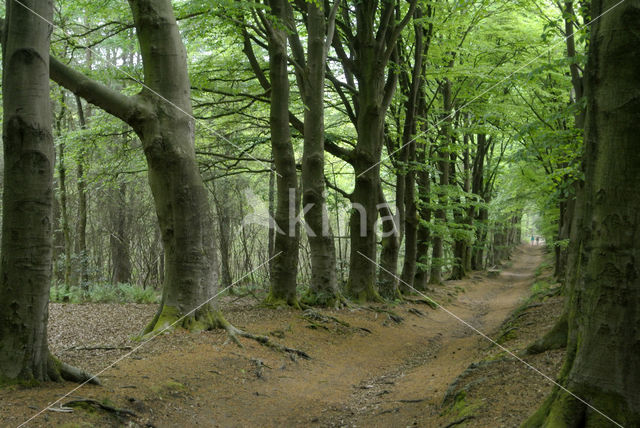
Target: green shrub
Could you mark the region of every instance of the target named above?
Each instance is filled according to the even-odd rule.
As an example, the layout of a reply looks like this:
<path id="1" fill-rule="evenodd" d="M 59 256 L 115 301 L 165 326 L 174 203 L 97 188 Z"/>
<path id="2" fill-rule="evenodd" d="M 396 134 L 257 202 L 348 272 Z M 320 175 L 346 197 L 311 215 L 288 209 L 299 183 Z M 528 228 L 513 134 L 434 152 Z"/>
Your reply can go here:
<path id="1" fill-rule="evenodd" d="M 136 285 L 128 284 L 121 284 L 113 285 L 109 283 L 93 283 L 87 285 L 86 289 L 81 287 L 75 286 L 69 287 L 64 284 L 55 284 L 50 289 L 50 302 L 83 303 L 157 303 L 160 299 L 159 293 L 155 290 L 150 288 L 144 289 Z"/>

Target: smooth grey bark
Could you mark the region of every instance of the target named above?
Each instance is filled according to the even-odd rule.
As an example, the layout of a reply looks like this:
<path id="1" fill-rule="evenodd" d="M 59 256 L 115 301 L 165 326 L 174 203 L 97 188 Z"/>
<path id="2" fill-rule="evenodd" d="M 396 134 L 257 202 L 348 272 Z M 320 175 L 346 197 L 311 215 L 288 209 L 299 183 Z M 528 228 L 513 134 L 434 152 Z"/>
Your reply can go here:
<path id="1" fill-rule="evenodd" d="M 417 172 L 417 183 L 416 183 L 418 199 L 418 207 L 419 221 L 416 233 L 416 271 L 414 279 L 414 287 L 418 290 L 423 291 L 427 289 L 429 270 L 429 253 L 431 238 L 430 224 L 432 215 L 432 211 L 430 207 L 431 199 L 430 195 L 431 189 L 431 178 L 428 170 L 423 168 Z M 417 158 L 424 163 L 426 156 L 423 154 Z M 426 147 L 420 152 L 424 153 L 427 149 Z"/>
<path id="2" fill-rule="evenodd" d="M 358 301 L 381 299 L 377 291 L 375 262 L 377 258 L 376 251 L 376 229 L 378 192 L 380 179 L 380 162 L 384 138 L 384 126 L 385 116 L 397 83 L 397 75 L 392 71 L 387 77 L 386 70 L 390 58 L 397 47 L 396 43 L 400 33 L 410 20 L 414 13 L 416 2 L 412 1 L 406 15 L 399 21 L 395 21 L 395 2 L 385 2 L 380 12 L 376 1 L 364 0 L 355 4 L 356 33 L 350 47 L 355 57 L 353 62 L 345 61 L 345 65 L 350 68 L 358 81 L 358 89 L 354 99 L 356 110 L 355 124 L 358 138 L 355 148 L 351 154 L 351 162 L 355 176 L 355 184 L 351 199 L 354 205 L 362 208 L 365 214 L 356 209 L 352 210 L 350 220 L 350 236 L 351 240 L 349 274 L 346 290 L 349 296 Z"/>
<path id="3" fill-rule="evenodd" d="M 77 177 L 78 205 L 76 246 L 75 250 L 80 258 L 80 281 L 83 286 L 88 285 L 88 260 L 86 230 L 88 217 L 87 212 L 88 203 L 85 166 L 87 155 L 85 150 L 81 148 L 79 157 L 77 161 Z M 76 101 L 80 125 L 81 129 L 87 129 L 87 118 L 91 115 L 91 111 L 87 107 L 86 115 L 80 97 L 76 96 Z"/>
<path id="4" fill-rule="evenodd" d="M 474 270 L 482 270 L 484 267 L 484 251 L 486 243 L 488 214 L 486 195 L 484 191 L 485 187 L 485 161 L 488 151 L 488 147 L 486 133 L 477 134 L 475 155 L 472 170 L 472 184 L 471 191 L 479 199 L 475 202 L 481 206 L 474 209 L 474 219 L 476 223 L 476 235 L 471 254 L 471 268 Z"/>
<path id="5" fill-rule="evenodd" d="M 230 193 L 218 187 L 213 181 L 210 189 L 214 200 L 217 220 L 220 246 L 219 244 L 220 255 L 221 277 L 220 279 L 222 288 L 226 288 L 232 285 L 233 281 L 231 273 L 231 236 L 232 224 L 230 203 L 228 197 Z M 234 290 L 230 287 L 229 292 L 233 294 Z"/>
<path id="6" fill-rule="evenodd" d="M 264 20 L 268 35 L 270 95 L 271 104 L 270 113 L 271 144 L 276 174 L 276 210 L 274 219 L 277 226 L 274 244 L 275 257 L 272 261 L 270 275 L 270 292 L 265 301 L 267 304 L 274 305 L 284 304 L 299 307 L 296 288 L 297 281 L 300 227 L 296 219 L 299 213 L 300 199 L 295 158 L 292 145 L 289 124 L 289 85 L 287 65 L 287 33 L 285 29 L 287 0 L 269 0 L 272 15 L 279 21 L 273 25 Z"/>
<path id="7" fill-rule="evenodd" d="M 399 213 L 393 214 L 387 201 L 380 185 L 378 192 L 378 207 L 379 215 L 382 221 L 382 228 L 383 236 L 381 242 L 381 248 L 378 275 L 377 287 L 381 297 L 392 300 L 402 298 L 399 292 L 397 270 L 400 240 L 400 228 Z"/>
<path id="8" fill-rule="evenodd" d="M 70 222 L 68 206 L 67 177 L 67 172 L 65 152 L 65 143 L 62 138 L 58 145 L 58 156 L 57 163 L 59 196 L 60 218 L 64 248 L 64 255 L 63 278 L 65 290 L 69 290 L 72 284 L 72 254 Z M 65 93 L 62 91 L 60 98 L 61 109 L 56 118 L 56 132 L 58 136 L 62 136 L 62 128 L 67 110 Z"/>
<path id="9" fill-rule="evenodd" d="M 438 159 L 437 163 L 439 175 L 438 206 L 435 212 L 435 218 L 439 231 L 433 234 L 433 248 L 431 268 L 429 283 L 434 284 L 442 284 L 442 270 L 444 259 L 444 234 L 443 230 L 446 226 L 447 220 L 447 211 L 446 209 L 448 201 L 446 188 L 449 184 L 450 162 L 449 145 L 452 138 L 452 124 L 453 120 L 452 113 L 453 106 L 452 91 L 452 85 L 450 79 L 445 79 L 442 89 L 443 93 L 444 125 L 444 131 L 441 145 L 437 152 Z"/>
<path id="10" fill-rule="evenodd" d="M 304 139 L 302 163 L 302 205 L 309 208 L 304 212 L 310 249 L 311 267 L 311 276 L 308 294 L 303 298 L 306 304 L 325 306 L 335 306 L 340 304 L 342 299 L 337 282 L 336 252 L 326 204 L 324 144 L 325 139 L 324 122 L 324 90 L 326 59 L 335 26 L 335 15 L 340 2 L 336 0 L 330 10 L 325 10 L 325 6 L 314 2 L 306 3 L 307 54 L 305 59 L 303 48 L 293 20 L 292 8 L 288 9 L 289 37 L 295 62 L 296 77 L 305 107 L 304 118 Z"/>
<path id="11" fill-rule="evenodd" d="M 127 194 L 127 188 L 126 183 L 122 182 L 116 189 L 111 190 L 112 203 L 109 212 L 111 223 L 111 232 L 109 237 L 111 256 L 111 284 L 128 283 L 131 281 L 132 268 L 130 257 L 129 238 L 127 235 L 127 225 L 128 221 L 126 200 Z"/>
<path id="12" fill-rule="evenodd" d="M 405 244 L 405 255 L 401 275 L 400 288 L 403 293 L 412 293 L 416 274 L 418 227 L 419 220 L 416 199 L 416 168 L 421 169 L 416 163 L 417 157 L 416 151 L 417 143 L 415 139 L 418 118 L 418 109 L 421 102 L 421 94 L 424 89 L 424 74 L 423 59 L 428 52 L 433 28 L 431 25 L 426 38 L 422 21 L 422 10 L 418 7 L 415 13 L 415 18 L 418 22 L 414 25 L 415 53 L 413 68 L 405 105 L 405 121 L 403 131 L 403 143 L 406 153 L 406 169 L 403 201 L 399 201 L 405 206 L 404 230 Z M 432 15 L 430 7 L 426 15 Z"/>
<path id="13" fill-rule="evenodd" d="M 636 191 L 640 183 L 640 152 L 637 147 L 637 120 L 640 110 L 640 67 L 637 29 L 640 25 L 640 1 L 628 1 L 616 6 L 615 0 L 593 0 L 592 15 L 602 17 L 592 25 L 589 56 L 585 76 L 585 95 L 587 102 L 585 125 L 585 188 L 577 207 L 586 211 L 581 214 L 589 221 L 580 225 L 581 242 L 577 263 L 578 269 L 569 299 L 567 352 L 560 380 L 562 385 L 623 426 L 640 426 L 640 366 L 637 353 L 640 297 L 640 274 L 637 261 L 640 256 L 640 194 Z M 554 388 L 550 397 L 526 423 L 526 427 L 553 426 L 569 427 L 588 426 L 610 426 L 611 422 L 559 388 Z"/>
<path id="14" fill-rule="evenodd" d="M 49 37 L 51 29 L 46 22 L 16 2 L 6 1 L 6 25 L 0 22 L 3 28 L 3 113 L 4 181 L 2 236 L 0 262 L 0 383 L 31 382 L 66 379 L 80 381 L 89 379 L 89 375 L 56 360 L 49 352 L 47 338 L 49 291 L 52 271 L 53 179 L 55 151 L 53 141 L 48 69 L 49 65 Z M 24 0 L 24 5 L 47 19 L 52 20 L 53 6 L 51 1 Z"/>

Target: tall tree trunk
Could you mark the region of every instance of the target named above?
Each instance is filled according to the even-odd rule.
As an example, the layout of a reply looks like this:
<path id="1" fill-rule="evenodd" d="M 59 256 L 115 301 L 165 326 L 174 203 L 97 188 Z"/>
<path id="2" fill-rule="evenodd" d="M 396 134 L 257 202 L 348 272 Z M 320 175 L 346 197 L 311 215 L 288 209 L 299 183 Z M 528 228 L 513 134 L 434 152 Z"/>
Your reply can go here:
<path id="1" fill-rule="evenodd" d="M 275 219 L 275 167 L 272 162 L 271 169 L 269 176 L 268 205 L 268 209 L 269 219 Z M 268 246 L 269 272 L 271 272 L 273 268 L 273 257 L 275 253 L 275 239 L 276 229 L 270 224 L 268 232 Z"/>
<path id="2" fill-rule="evenodd" d="M 292 21 L 292 10 L 288 9 L 290 29 L 289 29 L 294 55 L 298 64 L 296 75 L 305 106 L 304 119 L 304 143 L 302 163 L 302 195 L 307 234 L 309 242 L 311 263 L 311 275 L 309 291 L 304 299 L 307 304 L 326 306 L 335 306 L 341 303 L 342 298 L 338 289 L 336 266 L 336 252 L 326 204 L 326 198 L 324 168 L 325 163 L 324 154 L 325 133 L 324 128 L 324 85 L 327 50 L 333 37 L 335 17 L 339 1 L 327 12 L 328 18 L 325 18 L 324 3 L 308 2 L 307 7 L 307 55 L 305 59 L 298 34 Z"/>
<path id="3" fill-rule="evenodd" d="M 590 219 L 588 227 L 582 227 L 576 282 L 570 288 L 569 334 L 565 362 L 560 378 L 562 385 L 598 410 L 594 410 L 559 388 L 555 388 L 549 398 L 524 426 L 548 426 L 609 426 L 610 422 L 600 411 L 623 426 L 640 426 L 640 368 L 637 355 L 640 295 L 640 273 L 637 263 L 640 253 L 640 194 L 636 191 L 640 183 L 640 152 L 637 148 L 637 118 L 640 113 L 640 99 L 637 89 L 640 85 L 640 62 L 638 58 L 638 38 L 634 30 L 640 26 L 640 5 L 636 2 L 626 2 L 618 6 L 614 0 L 593 0 L 592 15 L 602 17 L 592 25 L 589 59 L 585 75 L 587 106 L 585 125 L 585 155 L 586 165 L 584 195 L 585 203 L 578 203 L 578 207 L 586 209 L 585 217 Z"/>
<path id="4" fill-rule="evenodd" d="M 62 138 L 58 145 L 58 158 L 57 165 L 59 182 L 61 223 L 62 233 L 64 245 L 64 282 L 66 291 L 72 284 L 72 255 L 71 232 L 68 208 L 67 179 L 66 174 L 67 172 L 65 158 L 65 143 Z M 56 120 L 56 131 L 59 137 L 62 133 L 62 123 L 67 110 L 66 103 L 66 98 L 63 91 L 61 98 L 61 111 Z"/>
<path id="5" fill-rule="evenodd" d="M 376 205 L 379 200 L 380 178 L 380 161 L 384 138 L 384 122 L 391 95 L 395 90 L 397 79 L 394 74 L 387 81 L 385 72 L 386 62 L 381 57 L 389 58 L 395 46 L 386 46 L 375 39 L 376 2 L 364 1 L 355 4 L 357 27 L 356 44 L 357 74 L 358 83 L 356 129 L 358 136 L 356 147 L 352 154 L 352 164 L 355 176 L 355 184 L 351 199 L 353 206 L 350 219 L 350 254 L 349 277 L 347 284 L 347 293 L 356 301 L 370 301 L 381 300 L 376 287 L 376 224 L 378 212 Z M 382 14 L 393 13 L 390 5 L 386 5 Z"/>
<path id="6" fill-rule="evenodd" d="M 298 306 L 296 288 L 297 282 L 299 242 L 300 231 L 297 219 L 299 213 L 300 195 L 298 189 L 296 165 L 290 134 L 288 105 L 289 101 L 289 85 L 287 63 L 287 34 L 283 26 L 286 19 L 286 0 L 270 0 L 271 13 L 280 21 L 268 27 L 269 74 L 271 87 L 271 96 L 270 123 L 272 151 L 277 175 L 276 184 L 276 206 L 275 221 L 277 228 L 274 245 L 275 257 L 272 261 L 270 280 L 270 291 L 265 303 L 277 305 L 282 304 Z"/>
<path id="7" fill-rule="evenodd" d="M 400 235 L 399 228 L 400 222 L 398 214 L 394 215 L 387 202 L 381 187 L 379 187 L 378 196 L 378 201 L 379 215 L 382 222 L 382 228 L 381 251 L 379 265 L 378 280 L 377 284 L 380 295 L 384 298 L 392 300 L 401 298 L 398 285 L 398 278 L 396 274 L 398 261 Z"/>
<path id="8" fill-rule="evenodd" d="M 417 248 L 418 212 L 415 198 L 416 178 L 416 142 L 412 141 L 408 147 L 409 154 L 408 158 L 409 164 L 409 169 L 406 175 L 404 202 L 406 209 L 405 216 L 405 253 L 403 266 L 401 276 L 401 289 L 403 293 L 411 293 L 416 272 Z"/>
<path id="9" fill-rule="evenodd" d="M 424 101 L 421 96 L 423 89 L 423 58 L 429 46 L 431 29 L 425 43 L 423 22 L 421 22 L 422 10 L 418 7 L 415 13 L 416 24 L 414 25 L 415 41 L 415 54 L 410 86 L 405 106 L 406 116 L 403 131 L 403 144 L 407 152 L 406 161 L 405 191 L 401 202 L 405 208 L 404 226 L 405 244 L 405 256 L 401 276 L 401 290 L 405 293 L 411 293 L 416 272 L 417 250 L 418 211 L 416 203 L 416 167 L 420 168 L 416 163 L 416 135 L 419 105 L 424 111 Z M 427 14 L 431 15 L 431 8 Z"/>
<path id="10" fill-rule="evenodd" d="M 77 179 L 78 201 L 78 206 L 76 244 L 76 252 L 80 258 L 80 280 L 83 287 L 88 287 L 88 259 L 86 238 L 87 216 L 87 199 L 86 180 L 85 165 L 87 157 L 86 151 L 83 146 L 77 161 Z M 87 129 L 86 119 L 90 116 L 91 112 L 87 107 L 87 115 L 83 108 L 81 98 L 76 95 L 76 101 L 80 125 L 81 129 Z"/>
<path id="11" fill-rule="evenodd" d="M 49 353 L 47 338 L 49 291 L 52 270 L 53 178 L 55 151 L 53 143 L 48 71 L 49 63 L 49 37 L 51 29 L 44 19 L 53 20 L 53 2 L 24 0 L 24 5 L 11 1 L 6 2 L 6 27 L 3 32 L 3 113 L 4 177 L 2 236 L 0 264 L 0 385 L 4 383 L 58 380 L 62 377 L 71 380 L 88 380 L 89 376 L 58 361 Z M 39 18 L 27 7 L 44 18 Z"/>
<path id="12" fill-rule="evenodd" d="M 230 265 L 231 265 L 231 237 L 232 223 L 228 195 L 227 191 L 222 190 L 222 194 L 218 194 L 221 190 L 215 183 L 212 183 L 211 192 L 214 200 L 217 217 L 218 229 L 220 246 L 221 282 L 221 288 L 228 288 L 233 282 Z M 232 294 L 235 291 L 231 287 L 228 291 Z"/>
<path id="13" fill-rule="evenodd" d="M 179 325 L 192 329 L 205 329 L 222 326 L 223 319 L 210 300 L 214 296 L 218 286 L 217 261 L 213 223 L 206 191 L 196 163 L 194 143 L 194 123 L 191 113 L 190 90 L 186 54 L 169 0 L 129 0 L 143 59 L 145 84 L 152 90 L 144 89 L 139 97 L 143 113 L 134 127 L 142 142 L 148 165 L 148 174 L 162 236 L 165 255 L 165 274 L 161 309 L 145 331 L 150 332 L 182 319 Z"/>
<path id="14" fill-rule="evenodd" d="M 455 280 L 460 280 L 466 277 L 470 263 L 468 259 L 468 251 L 470 239 L 468 238 L 468 234 L 471 228 L 471 218 L 472 212 L 460 206 L 454 210 L 455 223 L 459 229 L 454 240 L 454 250 L 453 248 L 454 262 L 450 279 Z M 464 139 L 464 148 L 462 170 L 462 176 L 457 179 L 461 181 L 462 192 L 464 192 L 465 203 L 469 203 L 468 196 L 471 188 L 470 177 L 469 144 L 469 136 L 465 134 Z M 455 164 L 456 156 L 452 154 L 452 170 L 455 169 Z M 456 198 L 457 205 L 462 205 L 462 198 Z"/>
<path id="15" fill-rule="evenodd" d="M 113 200 L 110 214 L 111 218 L 111 224 L 110 245 L 112 265 L 111 280 L 112 284 L 127 283 L 131 282 L 132 267 L 131 264 L 129 246 L 129 238 L 127 234 L 127 215 L 126 192 L 126 184 L 122 183 L 112 193 Z"/>
<path id="16" fill-rule="evenodd" d="M 383 143 L 384 112 L 380 111 L 380 95 L 383 91 L 384 81 L 384 72 L 375 65 L 377 61 L 373 49 L 368 49 L 361 59 L 363 66 L 363 75 L 361 79 L 358 101 L 361 112 L 357 121 L 358 142 L 353 158 L 353 165 L 356 178 L 352 199 L 353 207 L 350 219 L 350 232 L 351 242 L 349 274 L 347 293 L 354 299 L 358 301 L 380 300 L 376 285 L 376 241 L 377 201 L 379 200 L 380 170 L 379 162 Z"/>
<path id="17" fill-rule="evenodd" d="M 472 184 L 471 191 L 477 199 L 475 203 L 481 205 L 474 208 L 476 234 L 474 243 L 471 254 L 471 268 L 474 270 L 482 270 L 484 267 L 484 252 L 487 228 L 488 212 L 486 205 L 489 201 L 485 200 L 484 187 L 485 180 L 484 173 L 485 160 L 488 149 L 486 134 L 482 133 L 477 135 L 476 142 L 476 152 L 473 163 L 472 172 Z"/>
<path id="18" fill-rule="evenodd" d="M 430 194 L 431 190 L 431 180 L 429 172 L 426 168 L 420 168 L 417 173 L 417 181 L 418 207 L 419 221 L 417 231 L 416 258 L 416 271 L 414 281 L 414 287 L 418 290 L 423 291 L 427 289 L 427 285 L 429 269 L 429 249 L 431 241 L 430 223 L 431 221 L 432 211 L 430 206 L 431 200 Z M 424 166 L 426 163 L 428 147 L 427 144 L 420 150 L 418 157 L 418 162 Z"/>
<path id="19" fill-rule="evenodd" d="M 442 284 L 442 269 L 444 261 L 444 231 L 447 221 L 446 209 L 447 203 L 447 187 L 449 184 L 449 145 L 451 141 L 452 110 L 453 106 L 452 93 L 452 86 L 449 79 L 445 79 L 443 87 L 444 129 L 441 146 L 438 151 L 438 168 L 439 174 L 438 207 L 435 213 L 437 227 L 438 231 L 434 234 L 433 241 L 433 249 L 431 271 L 429 283 L 434 284 Z"/>
<path id="20" fill-rule="evenodd" d="M 129 0 L 142 55 L 145 87 L 138 95 L 126 96 L 86 77 L 51 57 L 51 78 L 76 94 L 129 124 L 140 138 L 148 165 L 148 175 L 165 252 L 163 294 L 159 311 L 143 332 L 149 333 L 177 326 L 195 330 L 229 326 L 212 300 L 218 288 L 216 245 L 214 227 L 206 192 L 196 161 L 194 143 L 195 124 L 191 113 L 190 90 L 186 54 L 169 0 Z"/>

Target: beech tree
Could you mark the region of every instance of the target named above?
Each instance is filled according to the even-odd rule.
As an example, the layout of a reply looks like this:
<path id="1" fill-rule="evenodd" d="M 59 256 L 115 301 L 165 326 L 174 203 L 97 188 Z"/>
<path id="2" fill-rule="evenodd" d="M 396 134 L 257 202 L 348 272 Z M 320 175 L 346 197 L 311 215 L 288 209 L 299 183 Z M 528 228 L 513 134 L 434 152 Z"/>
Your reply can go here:
<path id="1" fill-rule="evenodd" d="M 640 184 L 640 154 L 637 149 L 637 122 L 640 111 L 640 64 L 637 59 L 638 41 L 636 30 L 640 24 L 640 2 L 630 1 L 619 5 L 613 0 L 593 0 L 591 14 L 600 18 L 592 24 L 587 68 L 584 75 L 587 106 L 585 121 L 585 184 L 576 204 L 585 220 L 578 225 L 581 245 L 576 255 L 578 270 L 572 279 L 568 318 L 568 338 L 565 362 L 559 378 L 562 385 L 575 396 L 557 387 L 538 411 L 524 425 L 529 427 L 552 426 L 574 427 L 585 426 L 608 426 L 612 420 L 625 426 L 638 426 L 640 422 L 640 395 L 637 386 L 640 381 L 640 366 L 637 362 L 638 324 L 638 306 L 640 302 L 640 288 L 637 261 L 640 256 L 639 216 L 640 200 L 637 189 Z"/>
<path id="2" fill-rule="evenodd" d="M 49 351 L 47 337 L 49 291 L 52 269 L 52 233 L 53 177 L 55 153 L 53 142 L 51 105 L 49 97 L 49 59 L 50 25 L 33 12 L 51 21 L 53 13 L 52 1 L 25 0 L 24 5 L 8 0 L 6 4 L 6 24 L 2 21 L 3 71 L 3 119 L 4 177 L 2 236 L 0 263 L 0 384 L 11 382 L 34 382 L 65 379 L 75 381 L 90 380 L 89 375 L 57 360 Z"/>
<path id="3" fill-rule="evenodd" d="M 127 96 L 76 71 L 51 57 L 51 78 L 59 84 L 94 105 L 119 118 L 132 127 L 141 140 L 148 166 L 148 177 L 154 199 L 165 254 L 162 302 L 156 315 L 144 331 L 148 333 L 165 328 L 182 318 L 179 326 L 194 330 L 207 329 L 226 326 L 226 322 L 211 300 L 217 289 L 218 272 L 214 227 L 207 194 L 196 162 L 194 142 L 195 125 L 191 110 L 190 89 L 186 54 L 176 22 L 170 0 L 130 0 L 129 4 L 133 17 L 143 62 L 144 85 L 137 95 Z"/>
<path id="4" fill-rule="evenodd" d="M 302 202 L 304 210 L 311 256 L 311 275 L 308 294 L 305 298 L 305 303 L 324 306 L 335 306 L 340 304 L 343 298 L 338 288 L 336 270 L 336 252 L 326 204 L 324 171 L 325 161 L 324 94 L 326 59 L 334 34 L 337 9 L 341 0 L 335 0 L 331 8 L 315 2 L 308 2 L 302 10 L 307 25 L 307 52 L 305 57 L 303 45 L 293 18 L 293 11 L 288 3 L 287 23 L 298 86 L 305 106 L 303 136 L 304 140 L 302 163 Z"/>

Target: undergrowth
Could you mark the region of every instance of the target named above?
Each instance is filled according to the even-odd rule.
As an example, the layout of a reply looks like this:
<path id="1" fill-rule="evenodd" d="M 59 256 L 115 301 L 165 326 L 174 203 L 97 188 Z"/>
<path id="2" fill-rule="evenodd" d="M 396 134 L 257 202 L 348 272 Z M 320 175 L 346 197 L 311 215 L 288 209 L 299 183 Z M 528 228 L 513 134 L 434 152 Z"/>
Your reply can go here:
<path id="1" fill-rule="evenodd" d="M 64 284 L 53 285 L 50 289 L 50 301 L 60 303 L 144 303 L 151 304 L 160 302 L 160 293 L 151 288 L 144 289 L 136 285 L 119 283 L 115 285 L 108 283 L 95 283 L 89 284 L 86 288 L 75 286 L 69 287 Z"/>

